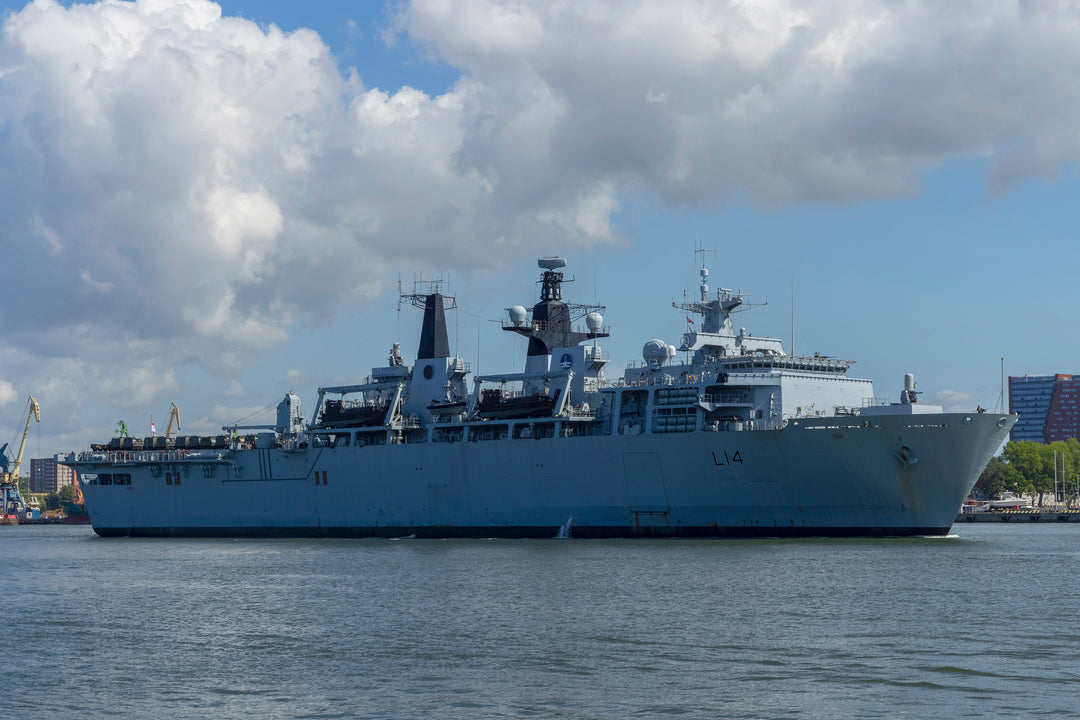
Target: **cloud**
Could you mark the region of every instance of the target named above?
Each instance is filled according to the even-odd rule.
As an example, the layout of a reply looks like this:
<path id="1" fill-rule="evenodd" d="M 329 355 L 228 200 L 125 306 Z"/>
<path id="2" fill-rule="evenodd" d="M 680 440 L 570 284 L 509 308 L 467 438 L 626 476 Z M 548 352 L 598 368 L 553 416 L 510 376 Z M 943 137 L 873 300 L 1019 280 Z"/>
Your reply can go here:
<path id="1" fill-rule="evenodd" d="M 946 412 L 969 412 L 973 410 L 972 396 L 970 394 L 960 391 L 944 389 L 936 392 L 932 398 L 931 403 L 941 405 Z"/>
<path id="2" fill-rule="evenodd" d="M 17 392 L 14 386 L 9 382 L 5 380 L 0 380 L 0 406 L 6 406 L 17 398 Z"/>
<path id="3" fill-rule="evenodd" d="M 34 215 L 30 220 L 31 228 L 35 234 L 45 241 L 50 254 L 55 256 L 61 254 L 63 250 L 63 245 L 56 234 L 50 227 L 46 225 L 38 215 Z"/>
<path id="4" fill-rule="evenodd" d="M 282 383 L 291 388 L 297 387 L 309 381 L 308 375 L 306 371 L 294 368 L 286 371 Z"/>
<path id="5" fill-rule="evenodd" d="M 483 149 L 465 140 L 482 123 L 508 129 L 524 145 L 532 145 L 537 123 L 553 123 L 561 109 L 536 111 L 536 98 L 528 98 L 527 114 L 515 119 L 514 109 L 483 105 L 489 90 L 469 82 L 439 97 L 406 87 L 393 92 L 365 88 L 354 72 L 343 76 L 322 40 L 313 31 L 284 32 L 222 15 L 218 6 L 205 0 L 146 0 L 63 6 L 52 0 L 39 0 L 4 18 L 0 43 L 0 214 L 10 266 L 28 269 L 12 278 L 8 293 L 27 295 L 38 288 L 58 288 L 30 306 L 0 308 L 6 336 L 19 344 L 23 366 L 40 366 L 40 357 L 88 359 L 83 341 L 89 327 L 116 351 L 138 340 L 147 356 L 227 371 L 249 353 L 283 340 L 296 323 L 321 322 L 353 299 L 377 292 L 388 267 L 412 266 L 422 256 L 435 269 L 483 268 L 516 252 L 534 252 L 534 241 L 613 242 L 610 215 L 618 206 L 613 183 L 599 176 L 567 185 L 548 166 L 534 184 L 516 179 L 547 154 L 542 145 L 528 162 L 490 165 Z M 96 372 L 126 374 L 134 359 L 112 355 Z"/>
<path id="6" fill-rule="evenodd" d="M 202 432 L 219 432 L 222 424 L 261 424 L 272 423 L 276 421 L 276 405 L 259 407 L 247 406 L 230 406 L 215 404 L 210 411 L 208 418 L 203 418 L 193 421 L 193 425 L 199 427 Z"/>
<path id="7" fill-rule="evenodd" d="M 434 98 L 406 87 L 393 93 L 365 89 L 354 75 L 343 76 L 322 40 L 307 29 L 288 34 L 222 15 L 217 5 L 203 0 L 147 0 L 64 6 L 50 0 L 39 0 L 4 18 L 0 33 L 0 216 L 7 266 L 21 269 L 6 280 L 5 292 L 35 301 L 0 307 L 11 372 L 40 388 L 69 360 L 78 358 L 82 382 L 115 393 L 113 401 L 135 409 L 177 388 L 179 365 L 200 365 L 218 373 L 235 371 L 250 353 L 281 341 L 298 322 L 321 321 L 358 296 L 370 295 L 383 281 L 385 267 L 416 256 L 439 227 L 445 253 L 426 253 L 435 268 L 479 236 L 465 256 L 485 259 L 483 233 L 476 232 L 474 205 L 490 191 L 482 175 L 455 167 L 454 154 L 460 143 L 461 104 L 451 96 Z M 52 402 L 82 402 L 84 385 Z"/>
<path id="8" fill-rule="evenodd" d="M 79 276 L 82 281 L 88 286 L 102 293 L 107 293 L 113 290 L 115 286 L 110 282 L 99 282 L 94 280 L 86 270 L 82 270 Z"/>
<path id="9" fill-rule="evenodd" d="M 597 183 L 614 182 L 616 191 L 640 186 L 676 205 L 701 206 L 745 201 L 764 207 L 812 201 L 848 202 L 914 193 L 920 174 L 956 156 L 993 158 L 992 187 L 1004 189 L 1031 174 L 1051 175 L 1080 156 L 1080 47 L 1073 40 L 1080 30 L 1080 13 L 1067 3 L 964 2 L 830 3 L 675 0 L 671 2 L 530 2 L 413 0 L 397 15 L 396 27 L 468 77 L 458 90 L 468 98 L 461 158 L 476 167 L 527 168 L 527 172 L 498 174 L 501 184 L 523 184 L 521 195 L 544 198 L 537 189 L 578 178 L 573 191 L 584 195 Z"/>

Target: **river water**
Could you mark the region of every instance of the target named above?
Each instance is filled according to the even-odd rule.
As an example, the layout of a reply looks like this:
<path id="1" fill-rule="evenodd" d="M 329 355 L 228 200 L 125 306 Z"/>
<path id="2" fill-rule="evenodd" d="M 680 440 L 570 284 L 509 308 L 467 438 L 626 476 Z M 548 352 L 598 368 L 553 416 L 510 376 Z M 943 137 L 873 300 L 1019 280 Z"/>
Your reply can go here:
<path id="1" fill-rule="evenodd" d="M 1080 686 L 1080 528 L 1072 525 L 988 526 L 955 526 L 955 536 L 940 539 L 687 541 L 173 540 L 98 539 L 88 527 L 52 526 L 0 527 L 0 603 L 5 631 L 0 715 L 14 718 L 103 717 L 234 718 L 882 718 L 1025 717 L 1074 713 Z"/>

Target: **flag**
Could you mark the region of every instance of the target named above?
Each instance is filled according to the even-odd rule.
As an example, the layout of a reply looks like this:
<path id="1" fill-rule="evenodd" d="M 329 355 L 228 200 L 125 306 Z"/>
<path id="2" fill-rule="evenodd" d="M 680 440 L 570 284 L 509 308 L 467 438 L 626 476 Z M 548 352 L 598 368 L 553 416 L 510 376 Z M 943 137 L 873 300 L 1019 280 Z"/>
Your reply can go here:
<path id="1" fill-rule="evenodd" d="M 694 323 L 692 319 L 688 316 L 687 315 L 686 320 L 689 325 L 693 325 Z"/>
<path id="2" fill-rule="evenodd" d="M 156 428 L 153 420 L 151 418 L 151 423 L 150 428 L 152 437 L 156 437 Z"/>

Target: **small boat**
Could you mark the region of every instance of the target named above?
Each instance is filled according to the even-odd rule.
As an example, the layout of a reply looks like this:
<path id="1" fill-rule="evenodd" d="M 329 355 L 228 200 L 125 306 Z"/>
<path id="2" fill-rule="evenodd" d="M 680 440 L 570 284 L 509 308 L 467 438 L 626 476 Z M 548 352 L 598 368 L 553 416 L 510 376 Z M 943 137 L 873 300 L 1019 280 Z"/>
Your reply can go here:
<path id="1" fill-rule="evenodd" d="M 993 510 L 1016 509 L 1031 509 L 1032 507 L 1028 501 L 1021 497 L 1011 492 L 1006 491 L 1002 493 L 1000 499 L 989 501 L 989 508 Z"/>
<path id="2" fill-rule="evenodd" d="M 501 389 L 487 389 L 482 391 L 477 411 L 477 417 L 488 419 L 500 419 L 546 417 L 552 416 L 555 408 L 560 390 L 556 389 L 552 396 L 538 394 L 506 397 Z"/>
<path id="3" fill-rule="evenodd" d="M 385 406 L 366 404 L 352 404 L 342 400 L 326 400 L 323 406 L 319 421 L 321 426 L 344 427 L 362 427 L 382 424 L 388 411 Z"/>
<path id="4" fill-rule="evenodd" d="M 90 524 L 89 516 L 85 504 L 80 502 L 61 500 L 61 506 L 64 513 L 63 524 Z"/>

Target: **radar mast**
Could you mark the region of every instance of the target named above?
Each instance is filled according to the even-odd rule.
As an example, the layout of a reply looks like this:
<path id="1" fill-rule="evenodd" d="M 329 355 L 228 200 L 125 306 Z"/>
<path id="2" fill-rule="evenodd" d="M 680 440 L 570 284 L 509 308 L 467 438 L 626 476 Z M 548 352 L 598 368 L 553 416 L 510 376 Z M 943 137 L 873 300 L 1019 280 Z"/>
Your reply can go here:
<path id="1" fill-rule="evenodd" d="M 705 261 L 707 253 L 718 255 L 716 250 L 707 250 L 699 246 L 694 250 L 694 254 L 701 256 L 699 299 L 695 301 L 689 301 L 684 290 L 684 299 L 682 303 L 673 302 L 672 306 L 685 312 L 702 315 L 701 332 L 713 334 L 733 334 L 734 327 L 730 316 L 735 312 L 740 312 L 756 306 L 761 306 L 768 303 L 759 303 L 755 305 L 745 302 L 743 293 L 725 288 L 718 288 L 711 298 L 708 284 L 709 270 Z"/>
<path id="2" fill-rule="evenodd" d="M 399 280 L 399 311 L 402 303 L 407 302 L 416 307 L 424 310 L 424 315 L 417 359 L 426 359 L 444 357 L 450 357 L 449 343 L 445 318 L 445 309 L 457 309 L 456 297 L 452 295 L 443 295 L 442 286 L 448 283 L 442 278 L 423 280 L 421 275 L 421 279 L 414 279 L 413 293 L 405 293 Z"/>

